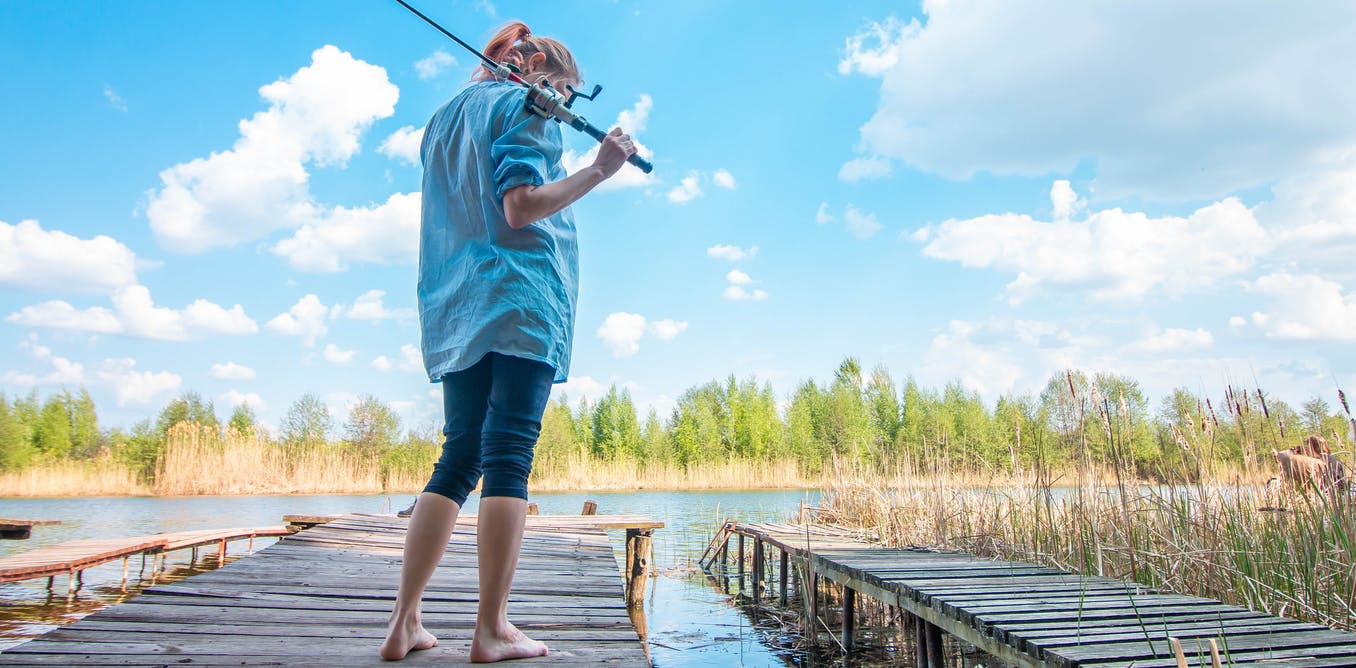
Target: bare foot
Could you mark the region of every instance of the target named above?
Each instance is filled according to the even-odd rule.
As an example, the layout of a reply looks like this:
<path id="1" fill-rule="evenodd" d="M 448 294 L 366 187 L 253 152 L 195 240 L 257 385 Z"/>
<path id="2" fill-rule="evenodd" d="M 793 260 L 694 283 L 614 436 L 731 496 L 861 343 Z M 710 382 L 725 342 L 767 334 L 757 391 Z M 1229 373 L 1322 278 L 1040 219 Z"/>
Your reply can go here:
<path id="1" fill-rule="evenodd" d="M 473 637 L 470 655 L 471 661 L 475 663 L 488 663 L 511 659 L 545 656 L 550 652 L 545 644 L 529 638 L 510 623 L 499 632 L 482 632 L 481 627 L 477 627 Z"/>
<path id="2" fill-rule="evenodd" d="M 380 647 L 379 653 L 382 658 L 388 660 L 401 660 L 411 651 L 428 649 L 438 645 L 438 640 L 424 628 L 419 620 L 414 620 L 410 623 L 398 623 L 392 619 L 387 638 Z"/>

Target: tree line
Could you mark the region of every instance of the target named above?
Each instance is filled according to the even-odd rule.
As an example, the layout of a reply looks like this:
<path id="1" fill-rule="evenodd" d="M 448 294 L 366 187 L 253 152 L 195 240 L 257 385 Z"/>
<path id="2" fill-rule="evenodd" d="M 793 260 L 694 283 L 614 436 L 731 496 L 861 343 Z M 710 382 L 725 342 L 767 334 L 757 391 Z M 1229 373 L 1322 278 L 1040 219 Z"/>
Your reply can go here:
<path id="1" fill-rule="evenodd" d="M 1226 387 L 1214 398 L 1179 387 L 1153 406 L 1138 382 L 1125 375 L 1070 370 L 1052 376 L 1039 393 L 1003 395 L 992 406 L 958 382 L 927 389 L 908 376 L 900 385 L 882 365 L 866 373 L 857 359 L 848 356 L 828 379 L 803 381 L 781 402 L 769 383 L 732 376 L 687 389 L 667 416 L 652 409 L 641 417 L 629 392 L 615 385 L 595 401 L 555 399 L 548 404 L 536 453 L 538 468 L 579 460 L 628 460 L 686 466 L 740 459 L 796 460 L 808 473 L 841 463 L 881 470 L 1009 471 L 1117 464 L 1143 478 L 1199 475 L 1218 464 L 1252 468 L 1267 465 L 1271 450 L 1289 447 L 1309 433 L 1322 434 L 1340 452 L 1356 428 L 1340 392 L 1340 412 L 1316 394 L 1296 409 L 1257 388 Z M 168 402 L 157 416 L 125 429 L 100 429 L 93 399 L 82 390 L 61 390 L 41 400 L 36 392 L 10 397 L 0 392 L 0 469 L 12 470 L 56 460 L 114 457 L 153 477 L 171 427 L 181 422 L 268 439 L 280 447 L 342 446 L 386 460 L 428 456 L 442 439 L 435 427 L 406 429 L 390 406 L 370 395 L 359 399 L 340 425 L 320 397 L 307 393 L 288 408 L 275 435 L 260 429 L 251 406 L 240 403 L 222 423 L 211 402 L 190 391 Z"/>

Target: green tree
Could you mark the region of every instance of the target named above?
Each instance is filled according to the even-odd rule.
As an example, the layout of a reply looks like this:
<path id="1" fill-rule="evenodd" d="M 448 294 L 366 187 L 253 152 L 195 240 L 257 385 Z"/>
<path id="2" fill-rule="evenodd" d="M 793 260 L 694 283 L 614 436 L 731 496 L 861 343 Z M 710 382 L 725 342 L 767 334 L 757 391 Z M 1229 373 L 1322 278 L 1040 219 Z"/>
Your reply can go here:
<path id="1" fill-rule="evenodd" d="M 399 438 L 400 418 L 388 405 L 371 395 L 364 395 L 352 406 L 344 430 L 345 440 L 363 452 L 373 453 L 392 446 Z"/>
<path id="2" fill-rule="evenodd" d="M 163 439 L 167 436 L 169 429 L 180 422 L 188 421 L 215 430 L 219 428 L 219 422 L 212 402 L 205 400 L 196 392 L 189 391 L 168 403 L 162 410 L 157 418 L 155 426 L 157 435 Z"/>
<path id="3" fill-rule="evenodd" d="M 282 439 L 289 444 L 294 445 L 323 443 L 334 426 L 328 407 L 315 394 L 307 393 L 293 402 L 284 416 L 280 426 Z"/>
<path id="4" fill-rule="evenodd" d="M 246 436 L 252 435 L 257 424 L 257 420 L 255 412 L 248 402 L 241 402 L 235 406 L 228 421 L 228 426 L 235 430 L 239 434 Z"/>
<path id="5" fill-rule="evenodd" d="M 64 393 L 50 397 L 43 405 L 33 432 L 33 444 L 38 454 L 45 459 L 57 459 L 67 457 L 70 453 L 72 445 L 70 417 L 68 413 L 67 398 Z"/>
<path id="6" fill-rule="evenodd" d="M 37 450 L 33 445 L 28 433 L 28 427 L 22 422 L 23 416 L 4 394 L 0 392 L 0 470 L 12 470 L 21 468 L 31 463 L 37 455 Z"/>
<path id="7" fill-rule="evenodd" d="M 594 455 L 607 459 L 616 459 L 623 456 L 635 456 L 639 454 L 640 442 L 640 432 L 634 405 L 628 391 L 622 390 L 620 393 L 614 384 L 605 396 L 600 399 L 592 414 L 592 446 Z"/>
<path id="8" fill-rule="evenodd" d="M 67 410 L 71 427 L 72 456 L 87 458 L 97 455 L 105 444 L 98 425 L 97 409 L 93 400 L 86 388 L 81 388 L 78 394 L 72 395 L 66 392 Z"/>

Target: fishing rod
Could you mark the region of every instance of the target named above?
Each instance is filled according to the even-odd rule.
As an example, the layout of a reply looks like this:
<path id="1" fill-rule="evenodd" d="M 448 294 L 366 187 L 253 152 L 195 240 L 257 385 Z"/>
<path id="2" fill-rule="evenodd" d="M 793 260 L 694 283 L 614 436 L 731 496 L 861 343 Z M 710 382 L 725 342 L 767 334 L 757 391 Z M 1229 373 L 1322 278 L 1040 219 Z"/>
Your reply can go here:
<path id="1" fill-rule="evenodd" d="M 572 85 L 566 84 L 569 95 L 565 97 L 545 80 L 535 84 L 526 82 L 512 64 L 496 62 L 434 21 L 404 0 L 394 0 L 399 4 L 440 32 L 478 57 L 495 77 L 524 86 L 528 89 L 527 108 L 539 116 L 565 124 L 592 137 L 600 143 L 607 137 L 607 133 L 573 111 L 571 107 L 576 98 L 583 98 L 592 101 L 601 93 L 602 87 L 596 84 L 588 95 L 574 89 Z M 654 166 L 638 154 L 631 154 L 626 161 L 648 174 L 652 172 Z"/>

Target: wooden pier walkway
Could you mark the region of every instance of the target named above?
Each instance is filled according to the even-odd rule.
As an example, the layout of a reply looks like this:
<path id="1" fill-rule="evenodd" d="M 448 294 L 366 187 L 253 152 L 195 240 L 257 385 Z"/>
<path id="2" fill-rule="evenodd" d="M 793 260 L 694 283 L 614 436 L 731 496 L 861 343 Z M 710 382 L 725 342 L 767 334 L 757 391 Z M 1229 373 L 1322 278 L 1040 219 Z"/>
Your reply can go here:
<path id="1" fill-rule="evenodd" d="M 808 618 L 818 623 L 824 606 L 818 594 L 822 580 L 841 585 L 841 644 L 850 651 L 854 643 L 856 598 L 864 595 L 902 613 L 903 626 L 914 635 L 919 668 L 943 666 L 942 633 L 958 638 L 1010 664 L 1035 667 L 1164 668 L 1187 666 L 1223 665 L 1292 668 L 1356 666 L 1356 634 L 1256 612 L 1210 599 L 1159 592 L 1112 578 L 1084 576 L 1027 563 L 986 559 L 965 554 L 909 549 L 885 549 L 862 540 L 851 531 L 815 524 L 740 524 L 727 522 L 702 559 L 702 566 L 725 568 L 731 540 L 737 542 L 735 565 L 742 574 L 747 560 L 751 595 L 757 601 L 770 594 L 786 605 L 789 573 L 797 571 L 810 596 L 802 596 Z M 766 556 L 769 547 L 779 552 L 779 569 Z M 769 571 L 777 577 L 777 589 L 767 586 Z"/>
<path id="2" fill-rule="evenodd" d="M 0 582 L 10 582 L 44 577 L 51 578 L 57 575 L 68 575 L 68 589 L 73 590 L 79 581 L 81 572 L 88 568 L 123 558 L 125 580 L 127 562 L 132 556 L 149 554 L 161 558 L 165 553 L 182 549 L 196 549 L 205 545 L 216 544 L 218 564 L 224 562 L 228 541 L 249 540 L 252 548 L 254 538 L 284 536 L 291 532 L 284 526 L 272 526 L 188 531 L 163 533 L 144 536 L 77 540 L 44 547 L 20 554 L 0 558 Z"/>
<path id="3" fill-rule="evenodd" d="M 0 539 L 15 539 L 20 540 L 29 539 L 33 526 L 61 524 L 55 520 L 40 520 L 9 518 L 0 518 Z"/>
<path id="4" fill-rule="evenodd" d="M 394 602 L 407 521 L 387 515 L 346 515 L 301 532 L 224 567 L 171 584 L 153 586 L 136 597 L 0 653 L 0 665 L 242 665 L 391 666 L 376 655 Z M 525 661 L 564 665 L 649 666 L 649 660 L 627 609 L 617 562 L 605 531 L 576 517 L 530 517 L 510 602 L 510 616 L 523 631 L 549 645 L 551 657 Z M 400 665 L 460 665 L 467 662 L 477 603 L 477 581 L 474 524 L 459 522 L 442 561 L 426 590 L 423 621 L 440 640 L 439 647 L 410 654 Z M 653 528 L 661 523 L 638 517 L 636 522 Z M 600 525 L 608 523 L 608 516 L 597 516 Z"/>

